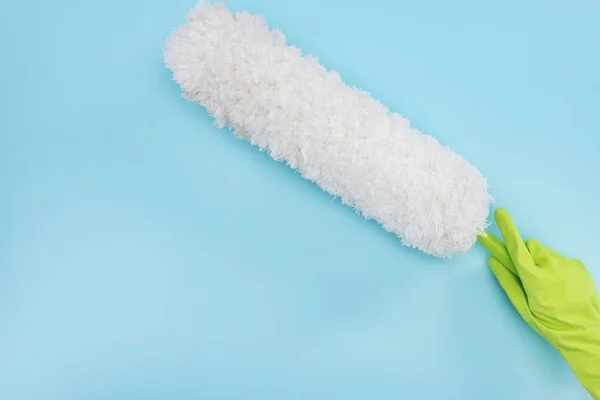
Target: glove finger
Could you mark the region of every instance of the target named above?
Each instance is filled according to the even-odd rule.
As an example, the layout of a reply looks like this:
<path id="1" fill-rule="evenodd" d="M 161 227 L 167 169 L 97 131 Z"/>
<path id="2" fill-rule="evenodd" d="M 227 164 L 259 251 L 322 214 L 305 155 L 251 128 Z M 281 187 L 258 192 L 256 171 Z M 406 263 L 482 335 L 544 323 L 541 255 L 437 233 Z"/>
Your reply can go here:
<path id="1" fill-rule="evenodd" d="M 479 235 L 477 239 L 486 249 L 508 269 L 514 274 L 518 276 L 518 273 L 513 263 L 506 247 L 497 237 L 490 233 L 486 231 L 485 235 Z"/>
<path id="2" fill-rule="evenodd" d="M 524 242 L 535 264 L 539 267 L 543 266 L 547 266 L 551 264 L 552 258 L 551 252 L 537 239 L 531 239 Z"/>
<path id="3" fill-rule="evenodd" d="M 495 211 L 495 218 L 498 226 L 502 234 L 505 244 L 513 262 L 521 278 L 523 278 L 523 272 L 532 271 L 536 266 L 521 236 L 507 211 L 500 208 Z"/>
<path id="4" fill-rule="evenodd" d="M 504 266 L 502 263 L 492 256 L 488 260 L 489 267 L 499 283 L 509 298 L 513 305 L 519 313 L 527 322 L 531 322 L 531 312 L 530 312 L 526 293 L 519 278 Z"/>

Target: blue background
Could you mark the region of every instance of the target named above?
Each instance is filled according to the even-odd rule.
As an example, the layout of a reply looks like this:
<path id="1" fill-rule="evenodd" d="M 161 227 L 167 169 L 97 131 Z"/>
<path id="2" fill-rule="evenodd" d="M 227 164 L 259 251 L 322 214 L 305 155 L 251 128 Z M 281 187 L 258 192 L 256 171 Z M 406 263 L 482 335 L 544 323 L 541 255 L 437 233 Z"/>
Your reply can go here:
<path id="1" fill-rule="evenodd" d="M 450 261 L 434 259 L 407 248 L 373 222 L 367 222 L 280 163 L 216 127 L 201 107 L 184 100 L 162 61 L 162 43 L 196 0 L 123 0 L 81 1 L 1 0 L 0 13 L 0 399 L 588 399 L 564 360 L 519 318 L 486 266 L 486 254 L 480 246 Z M 565 253 L 582 259 L 600 283 L 598 244 L 600 174 L 598 111 L 600 107 L 600 4 L 596 0 L 483 2 L 478 0 L 330 1 L 230 0 L 228 8 L 264 14 L 270 24 L 286 33 L 290 42 L 319 57 L 324 65 L 339 71 L 346 82 L 368 90 L 390 108 L 408 117 L 416 127 L 453 147 L 487 176 L 497 203 L 509 209 L 525 237 L 534 236 Z"/>

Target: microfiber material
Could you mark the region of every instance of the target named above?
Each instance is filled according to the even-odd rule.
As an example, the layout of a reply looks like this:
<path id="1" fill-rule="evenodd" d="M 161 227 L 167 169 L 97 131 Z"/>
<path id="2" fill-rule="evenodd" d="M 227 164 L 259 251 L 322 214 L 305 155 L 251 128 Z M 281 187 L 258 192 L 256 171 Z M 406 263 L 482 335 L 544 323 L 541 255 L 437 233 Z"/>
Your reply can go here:
<path id="1" fill-rule="evenodd" d="M 211 5 L 202 1 L 187 14 L 187 22 L 168 38 L 163 58 L 187 98 L 204 106 L 215 119 L 218 126 L 231 128 L 237 136 L 246 139 L 278 160 L 299 171 L 304 178 L 312 181 L 356 210 L 365 217 L 376 220 L 387 230 L 396 234 L 404 244 L 418 249 L 429 255 L 447 257 L 470 248 L 487 224 L 490 200 L 486 180 L 476 169 L 448 147 L 442 146 L 437 140 L 414 129 L 406 118 L 390 111 L 366 92 L 346 85 L 336 71 L 327 71 L 314 56 L 304 55 L 298 48 L 287 46 L 284 34 L 268 28 L 263 18 L 245 12 L 232 14 L 221 4 Z"/>

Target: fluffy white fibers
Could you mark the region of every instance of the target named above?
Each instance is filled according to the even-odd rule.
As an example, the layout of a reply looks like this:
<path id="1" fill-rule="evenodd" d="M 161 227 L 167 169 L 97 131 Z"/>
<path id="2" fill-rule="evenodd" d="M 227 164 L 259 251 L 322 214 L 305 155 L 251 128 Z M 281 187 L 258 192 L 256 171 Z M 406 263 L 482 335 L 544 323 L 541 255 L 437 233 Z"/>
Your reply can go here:
<path id="1" fill-rule="evenodd" d="M 347 86 L 336 71 L 329 71 L 310 55 L 303 55 L 300 49 L 286 45 L 284 34 L 277 31 L 270 31 L 262 18 L 245 12 L 232 14 L 221 4 L 211 5 L 202 1 L 188 13 L 186 23 L 171 35 L 167 41 L 164 58 L 187 98 L 203 105 L 215 119 L 218 126 L 232 128 L 236 134 L 269 153 L 275 160 L 282 160 L 325 190 L 360 212 L 364 217 L 374 219 L 401 239 L 403 244 L 417 248 L 427 254 L 444 257 L 470 249 L 482 229 L 486 227 L 490 198 L 484 177 L 460 156 L 431 137 L 412 128 L 407 119 L 390 111 L 366 92 Z"/>

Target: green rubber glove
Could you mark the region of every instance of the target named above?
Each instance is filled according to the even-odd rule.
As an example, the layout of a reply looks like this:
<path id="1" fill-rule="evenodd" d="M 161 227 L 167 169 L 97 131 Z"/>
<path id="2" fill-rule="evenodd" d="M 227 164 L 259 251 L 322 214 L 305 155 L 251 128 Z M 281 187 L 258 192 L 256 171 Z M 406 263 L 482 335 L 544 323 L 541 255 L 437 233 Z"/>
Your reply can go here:
<path id="1" fill-rule="evenodd" d="M 493 254 L 489 259 L 489 266 L 517 310 L 529 325 L 557 349 L 572 368 L 580 382 L 596 400 L 600 400 L 600 300 L 592 278 L 582 261 L 567 258 L 553 250 L 544 246 L 537 240 L 523 241 L 508 212 L 499 208 L 495 214 L 495 219 L 504 239 L 504 243 L 489 233 L 477 239 Z"/>

